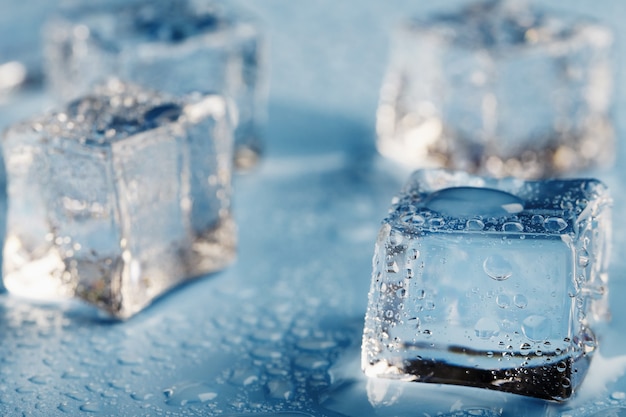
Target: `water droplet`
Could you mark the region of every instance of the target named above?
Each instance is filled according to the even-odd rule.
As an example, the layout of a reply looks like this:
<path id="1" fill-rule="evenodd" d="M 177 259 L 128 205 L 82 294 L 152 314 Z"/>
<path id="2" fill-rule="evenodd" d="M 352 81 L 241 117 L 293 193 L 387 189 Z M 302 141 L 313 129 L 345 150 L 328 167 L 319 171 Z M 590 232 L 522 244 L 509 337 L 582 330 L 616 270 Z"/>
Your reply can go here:
<path id="1" fill-rule="evenodd" d="M 516 233 L 523 232 L 524 229 L 522 224 L 518 222 L 507 222 L 502 225 L 502 231 L 510 233 Z"/>
<path id="2" fill-rule="evenodd" d="M 401 232 L 395 229 L 390 232 L 389 241 L 390 245 L 395 246 L 401 245 L 404 239 L 404 238 Z"/>
<path id="3" fill-rule="evenodd" d="M 125 365 L 129 366 L 142 364 L 143 363 L 143 359 L 141 357 L 129 355 L 125 355 L 125 356 L 118 357 L 117 362 L 121 365 Z"/>
<path id="4" fill-rule="evenodd" d="M 622 400 L 626 399 L 626 393 L 620 391 L 616 391 L 611 394 L 611 398 L 615 400 Z"/>
<path id="5" fill-rule="evenodd" d="M 510 307 L 511 303 L 511 301 L 509 296 L 505 294 L 499 294 L 496 298 L 496 302 L 499 307 L 502 308 L 506 308 Z"/>
<path id="6" fill-rule="evenodd" d="M 325 369 L 330 366 L 330 362 L 324 358 L 316 355 L 307 354 L 305 355 L 300 354 L 302 355 L 298 355 L 294 361 L 294 365 L 300 368 L 308 370 L 312 370 Z"/>
<path id="7" fill-rule="evenodd" d="M 28 379 L 31 382 L 38 385 L 44 385 L 50 382 L 51 378 L 48 376 L 36 375 L 38 376 L 34 376 Z"/>
<path id="8" fill-rule="evenodd" d="M 79 408 L 80 410 L 84 412 L 90 412 L 95 413 L 100 412 L 100 406 L 96 403 L 88 402 L 84 404 L 82 404 Z"/>
<path id="9" fill-rule="evenodd" d="M 387 264 L 387 272 L 390 273 L 397 273 L 399 270 L 398 266 L 396 262 L 397 261 L 388 261 Z"/>
<path id="10" fill-rule="evenodd" d="M 516 294 L 513 299 L 514 303 L 517 307 L 521 309 L 526 308 L 528 304 L 528 300 L 526 296 L 522 294 Z"/>
<path id="11" fill-rule="evenodd" d="M 544 220 L 543 225 L 546 231 L 553 232 L 559 232 L 563 230 L 567 227 L 567 222 L 561 218 L 559 217 L 549 217 Z"/>
<path id="12" fill-rule="evenodd" d="M 416 226 L 422 226 L 425 222 L 426 224 L 426 219 L 422 216 L 418 214 L 416 214 L 411 217 L 411 223 L 412 223 Z"/>
<path id="13" fill-rule="evenodd" d="M 582 268 L 584 268 L 588 266 L 590 259 L 588 251 L 583 248 L 578 251 L 578 265 Z"/>
<path id="14" fill-rule="evenodd" d="M 425 206 L 432 210 L 447 216 L 460 217 L 476 215 L 489 216 L 502 216 L 517 213 L 523 211 L 523 200 L 516 196 L 499 190 L 486 188 L 468 187 L 453 187 L 440 190 L 433 193 L 424 201 Z"/>
<path id="15" fill-rule="evenodd" d="M 290 400 L 293 396 L 294 391 L 294 387 L 292 383 L 287 380 L 280 379 L 278 380 L 271 380 L 266 384 L 268 391 L 268 396 L 273 399 L 286 400 Z"/>
<path id="16" fill-rule="evenodd" d="M 66 379 L 79 379 L 86 378 L 90 375 L 85 372 L 80 372 L 73 369 L 70 369 L 66 371 L 61 375 L 61 378 Z"/>
<path id="17" fill-rule="evenodd" d="M 410 259 L 414 260 L 418 259 L 420 255 L 420 251 L 417 249 L 411 249 L 411 251 L 409 251 L 410 255 Z"/>
<path id="18" fill-rule="evenodd" d="M 565 377 L 561 379 L 561 385 L 565 388 L 567 388 L 571 386 L 571 382 L 569 378 Z"/>
<path id="19" fill-rule="evenodd" d="M 567 368 L 567 366 L 565 362 L 563 361 L 561 361 L 557 363 L 556 368 L 558 372 L 564 372 Z"/>
<path id="20" fill-rule="evenodd" d="M 513 273 L 511 264 L 505 259 L 501 256 L 497 254 L 487 257 L 483 263 L 483 269 L 487 275 L 496 280 L 500 281 L 508 279 Z"/>
<path id="21" fill-rule="evenodd" d="M 479 231 L 483 230 L 485 226 L 483 222 L 479 219 L 471 219 L 466 222 L 466 229 L 472 231 Z"/>
<path id="22" fill-rule="evenodd" d="M 440 228 L 444 226 L 445 224 L 445 222 L 443 218 L 437 217 L 432 217 L 434 218 L 429 219 L 428 223 L 431 228 Z"/>
<path id="23" fill-rule="evenodd" d="M 203 403 L 215 399 L 218 395 L 215 389 L 201 382 L 184 382 L 165 389 L 163 392 L 166 398 L 166 403 L 169 405 L 183 406 L 188 404 Z"/>
<path id="24" fill-rule="evenodd" d="M 296 345 L 299 349 L 311 351 L 324 350 L 331 349 L 337 346 L 337 342 L 334 340 L 326 338 L 305 338 L 297 341 Z"/>
<path id="25" fill-rule="evenodd" d="M 482 317 L 484 318 L 479 319 L 474 328 L 476 336 L 483 339 L 487 339 L 493 336 L 497 336 L 500 330 L 498 323 L 494 319 L 486 317 Z"/>
<path id="26" fill-rule="evenodd" d="M 550 319 L 540 315 L 530 315 L 523 320 L 522 325 L 522 330 L 525 336 L 529 339 L 533 341 L 542 341 L 546 339 L 550 336 L 551 330 L 551 323 Z"/>
<path id="27" fill-rule="evenodd" d="M 228 381 L 234 385 L 239 385 L 245 387 L 254 384 L 259 381 L 260 371 L 255 368 L 242 368 L 234 371 Z"/>

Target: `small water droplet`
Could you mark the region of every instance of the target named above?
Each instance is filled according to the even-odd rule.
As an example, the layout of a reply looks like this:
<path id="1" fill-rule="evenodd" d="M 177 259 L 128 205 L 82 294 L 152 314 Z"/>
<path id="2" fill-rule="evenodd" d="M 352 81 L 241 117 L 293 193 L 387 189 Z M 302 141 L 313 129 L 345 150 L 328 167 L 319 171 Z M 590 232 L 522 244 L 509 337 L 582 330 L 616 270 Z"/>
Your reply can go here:
<path id="1" fill-rule="evenodd" d="M 402 234 L 403 233 L 398 230 L 395 229 L 390 232 L 389 241 L 390 245 L 395 246 L 401 245 L 404 239 L 404 238 Z"/>
<path id="2" fill-rule="evenodd" d="M 134 365 L 139 365 L 143 363 L 143 359 L 141 357 L 128 355 L 124 356 L 118 357 L 117 362 L 121 365 L 131 366 Z"/>
<path id="3" fill-rule="evenodd" d="M 499 294 L 496 298 L 496 302 L 499 307 L 502 308 L 506 308 L 510 307 L 511 303 L 511 301 L 509 296 L 505 294 Z"/>
<path id="4" fill-rule="evenodd" d="M 620 391 L 616 391 L 611 394 L 611 398 L 615 400 L 622 400 L 626 399 L 626 393 Z"/>
<path id="5" fill-rule="evenodd" d="M 522 309 L 526 308 L 528 304 L 528 300 L 526 296 L 522 294 L 516 294 L 513 299 L 514 303 L 518 308 Z"/>
<path id="6" fill-rule="evenodd" d="M 502 231 L 510 233 L 518 233 L 523 232 L 524 229 L 522 224 L 518 222 L 507 222 L 502 225 Z"/>
<path id="7" fill-rule="evenodd" d="M 439 217 L 434 217 L 430 219 L 429 218 L 428 223 L 431 228 L 440 228 L 444 226 L 445 224 L 445 222 L 443 218 Z"/>
<path id="8" fill-rule="evenodd" d="M 169 405 L 183 406 L 188 404 L 203 403 L 217 398 L 218 394 L 215 389 L 201 382 L 184 382 L 165 389 L 163 392 L 166 398 L 166 403 Z"/>
<path id="9" fill-rule="evenodd" d="M 483 264 L 483 269 L 486 274 L 492 278 L 499 281 L 505 280 L 509 278 L 513 273 L 513 269 L 511 265 L 508 261 L 498 254 L 494 254 L 486 258 Z"/>
<path id="10" fill-rule="evenodd" d="M 563 219 L 559 217 L 549 217 L 544 220 L 543 225 L 546 231 L 553 232 L 559 232 L 563 230 L 567 227 L 567 222 Z"/>
<path id="11" fill-rule="evenodd" d="M 38 385 L 44 385 L 48 383 L 52 379 L 48 376 L 38 375 L 36 376 L 34 376 L 28 379 L 31 382 Z"/>
<path id="12" fill-rule="evenodd" d="M 564 372 L 567 368 L 567 366 L 565 362 L 563 361 L 561 361 L 557 363 L 556 368 L 558 372 Z"/>
<path id="13" fill-rule="evenodd" d="M 533 341 L 542 341 L 546 339 L 550 336 L 551 330 L 551 322 L 549 318 L 539 315 L 530 315 L 523 320 L 522 325 L 522 330 L 525 336 L 529 339 Z"/>
<path id="14" fill-rule="evenodd" d="M 269 398 L 274 399 L 285 400 L 289 400 L 293 397 L 294 391 L 294 386 L 290 381 L 282 379 L 277 379 L 273 380 L 269 380 L 266 386 L 268 390 L 268 394 Z"/>
<path id="15" fill-rule="evenodd" d="M 387 264 L 387 272 L 390 273 L 397 273 L 399 270 L 399 268 L 396 262 L 397 261 L 388 261 Z"/>
<path id="16" fill-rule="evenodd" d="M 578 251 L 578 265 L 582 268 L 584 268 L 588 266 L 590 260 L 588 251 L 583 248 Z"/>
<path id="17" fill-rule="evenodd" d="M 494 319 L 486 317 L 482 317 L 484 318 L 479 319 L 474 328 L 476 336 L 483 339 L 487 339 L 493 336 L 498 336 L 500 329 L 498 323 Z"/>
<path id="18" fill-rule="evenodd" d="M 90 412 L 95 413 L 100 412 L 100 408 L 98 404 L 96 403 L 88 402 L 84 404 L 82 404 L 79 408 L 80 410 L 84 412 Z"/>
<path id="19" fill-rule="evenodd" d="M 472 231 L 479 231 L 483 230 L 485 226 L 483 221 L 479 219 L 471 219 L 466 222 L 466 229 Z"/>

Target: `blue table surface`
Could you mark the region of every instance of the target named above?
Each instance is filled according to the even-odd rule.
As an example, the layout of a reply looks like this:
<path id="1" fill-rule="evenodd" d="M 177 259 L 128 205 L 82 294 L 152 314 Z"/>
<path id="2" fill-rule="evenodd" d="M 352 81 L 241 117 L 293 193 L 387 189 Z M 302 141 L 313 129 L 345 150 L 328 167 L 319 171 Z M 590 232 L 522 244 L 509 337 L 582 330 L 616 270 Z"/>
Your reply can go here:
<path id="1" fill-rule="evenodd" d="M 239 255 L 234 266 L 178 288 L 129 321 L 120 323 L 103 320 L 77 303 L 37 304 L 0 293 L 0 415 L 188 416 L 221 414 L 243 416 L 259 413 L 268 416 L 564 416 L 626 416 L 626 305 L 621 298 L 625 291 L 626 258 L 620 252 L 626 241 L 624 148 L 619 141 L 616 165 L 589 173 L 607 182 L 614 196 L 614 236 L 610 297 L 614 319 L 598 331 L 601 345 L 582 388 L 571 401 L 559 405 L 513 395 L 468 388 L 367 379 L 360 370 L 360 346 L 375 237 L 392 197 L 410 173 L 381 158 L 374 149 L 374 118 L 379 88 L 386 62 L 390 29 L 401 17 L 454 7 L 466 2 L 447 0 L 431 4 L 402 0 L 392 2 L 329 0 L 311 2 L 238 0 L 238 5 L 249 10 L 264 24 L 270 40 L 271 86 L 265 157 L 257 169 L 234 177 L 234 211 L 239 227 Z M 3 0 L 9 11 L 0 16 L 0 33 L 14 34 L 19 47 L 0 40 L 0 62 L 23 56 L 36 62 L 38 37 L 34 29 L 53 8 L 48 2 Z M 615 121 L 619 139 L 624 135 L 624 74 L 622 67 L 626 34 L 619 29 L 626 12 L 626 2 L 578 0 L 567 3 L 570 10 L 602 19 L 616 29 Z M 0 128 L 50 106 L 50 100 L 40 91 L 32 88 L 0 98 Z"/>

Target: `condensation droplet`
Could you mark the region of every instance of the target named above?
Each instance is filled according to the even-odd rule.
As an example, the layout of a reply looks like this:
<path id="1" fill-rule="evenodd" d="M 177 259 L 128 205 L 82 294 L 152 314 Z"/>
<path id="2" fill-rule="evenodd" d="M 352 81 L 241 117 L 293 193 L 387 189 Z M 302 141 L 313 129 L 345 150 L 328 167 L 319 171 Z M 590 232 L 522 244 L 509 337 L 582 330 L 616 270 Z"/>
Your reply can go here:
<path id="1" fill-rule="evenodd" d="M 499 294 L 496 298 L 496 302 L 499 307 L 502 308 L 506 308 L 510 307 L 511 303 L 511 301 L 509 296 L 505 294 Z"/>
<path id="2" fill-rule="evenodd" d="M 166 389 L 163 392 L 166 398 L 166 403 L 169 405 L 175 405 L 182 406 L 195 403 L 203 403 L 215 399 L 218 395 L 215 389 L 200 382 L 186 382 Z"/>
<path id="3" fill-rule="evenodd" d="M 582 268 L 584 268 L 588 266 L 590 260 L 588 251 L 583 248 L 578 251 L 578 265 Z"/>
<path id="4" fill-rule="evenodd" d="M 403 243 L 404 238 L 401 232 L 395 229 L 390 232 L 389 239 L 389 243 L 393 246 L 397 246 Z"/>
<path id="5" fill-rule="evenodd" d="M 390 261 L 388 262 L 387 263 L 387 272 L 390 273 L 397 273 L 399 270 L 399 268 L 396 262 L 394 261 Z"/>
<path id="6" fill-rule="evenodd" d="M 509 278 L 513 273 L 512 266 L 508 261 L 498 254 L 494 254 L 486 258 L 483 264 L 483 269 L 486 274 L 492 278 L 499 281 L 505 280 Z"/>
<path id="7" fill-rule="evenodd" d="M 471 219 L 466 222 L 466 229 L 472 231 L 479 231 L 483 230 L 485 226 L 483 222 L 479 219 Z"/>
<path id="8" fill-rule="evenodd" d="M 522 294 L 516 294 L 513 299 L 515 306 L 521 309 L 526 308 L 528 304 L 528 300 L 526 296 Z"/>
<path id="9" fill-rule="evenodd" d="M 545 219 L 543 223 L 544 229 L 550 232 L 559 232 L 563 230 L 567 227 L 567 222 L 563 219 L 559 217 L 550 217 Z"/>
<path id="10" fill-rule="evenodd" d="M 475 325 L 474 328 L 476 336 L 483 339 L 487 339 L 494 336 L 498 336 L 500 329 L 498 323 L 493 319 L 488 317 L 484 317 L 479 319 Z"/>
<path id="11" fill-rule="evenodd" d="M 502 231 L 510 233 L 516 233 L 523 232 L 523 228 L 524 229 L 522 224 L 518 222 L 507 222 L 502 225 Z"/>
<path id="12" fill-rule="evenodd" d="M 550 336 L 551 330 L 551 322 L 549 318 L 539 315 L 530 315 L 523 320 L 522 325 L 522 330 L 525 336 L 529 339 L 533 341 L 542 341 L 546 339 Z"/>

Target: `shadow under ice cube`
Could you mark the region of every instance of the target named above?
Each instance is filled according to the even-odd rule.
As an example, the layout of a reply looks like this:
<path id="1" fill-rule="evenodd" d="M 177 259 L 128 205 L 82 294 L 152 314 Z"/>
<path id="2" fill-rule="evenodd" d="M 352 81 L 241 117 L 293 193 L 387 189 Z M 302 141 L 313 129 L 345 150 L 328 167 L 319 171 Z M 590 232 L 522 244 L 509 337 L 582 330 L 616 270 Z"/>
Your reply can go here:
<path id="1" fill-rule="evenodd" d="M 598 23 L 562 14 L 556 15 L 531 8 L 522 1 L 481 1 L 459 11 L 408 22 L 395 33 L 388 69 L 382 88 L 377 117 L 378 148 L 382 154 L 416 168 L 443 167 L 499 176 L 510 175 L 527 178 L 549 177 L 611 162 L 613 155 L 613 130 L 610 116 L 612 84 L 611 49 L 613 40 L 610 30 Z"/>
<path id="2" fill-rule="evenodd" d="M 66 99 L 80 96 L 96 83 L 101 83 L 110 75 L 151 88 L 177 95 L 193 92 L 217 92 L 231 98 L 236 105 L 238 122 L 234 134 L 237 165 L 243 168 L 249 167 L 255 163 L 261 150 L 260 130 L 264 119 L 266 94 L 264 40 L 256 24 L 231 13 L 224 12 L 213 3 L 202 3 L 182 0 L 178 1 L 144 1 L 95 6 L 83 4 L 50 21 L 46 28 L 44 40 L 47 78 L 51 88 L 58 96 Z"/>
<path id="3" fill-rule="evenodd" d="M 14 126 L 5 132 L 2 143 L 8 182 L 8 216 L 3 269 L 5 286 L 11 292 L 27 297 L 43 299 L 78 297 L 122 319 L 136 313 L 170 288 L 188 279 L 221 269 L 235 259 L 235 228 L 230 212 L 230 188 L 232 145 L 232 128 L 224 99 L 216 95 L 192 95 L 183 101 L 116 82 L 111 83 L 69 104 L 67 108 Z"/>
<path id="4" fill-rule="evenodd" d="M 362 346 L 362 366 L 367 375 L 414 381 L 474 386 L 559 401 L 567 400 L 582 381 L 597 343 L 592 328 L 595 323 L 608 319 L 607 292 L 607 268 L 610 232 L 610 199 L 604 184 L 592 179 L 533 181 L 482 178 L 458 171 L 423 170 L 415 172 L 396 200 L 383 224 L 375 248 L 372 280 Z"/>

